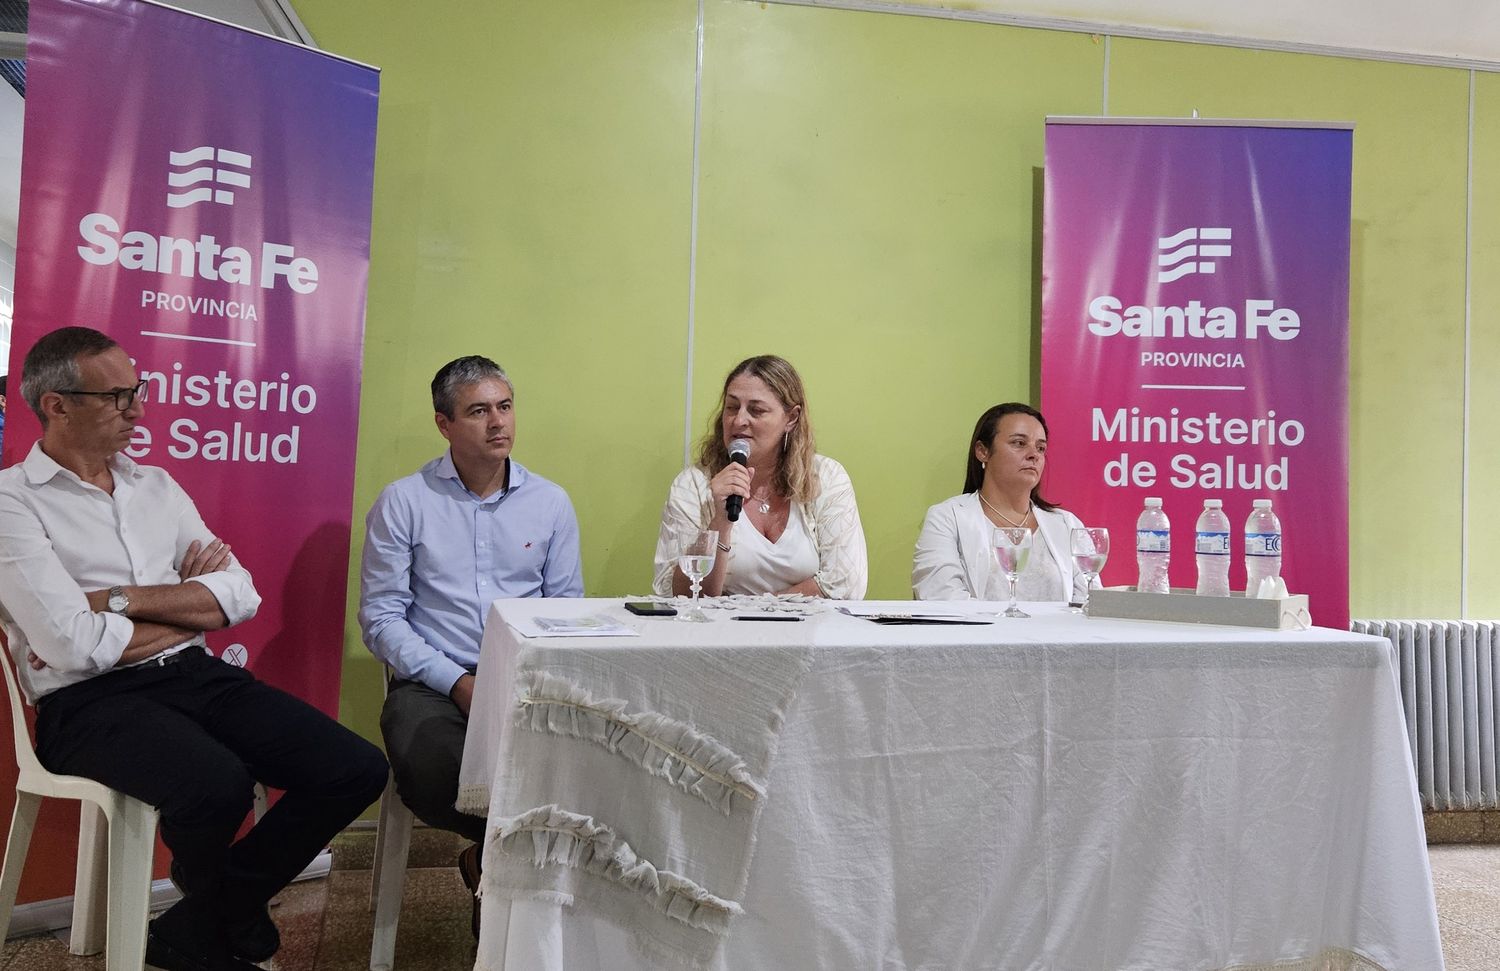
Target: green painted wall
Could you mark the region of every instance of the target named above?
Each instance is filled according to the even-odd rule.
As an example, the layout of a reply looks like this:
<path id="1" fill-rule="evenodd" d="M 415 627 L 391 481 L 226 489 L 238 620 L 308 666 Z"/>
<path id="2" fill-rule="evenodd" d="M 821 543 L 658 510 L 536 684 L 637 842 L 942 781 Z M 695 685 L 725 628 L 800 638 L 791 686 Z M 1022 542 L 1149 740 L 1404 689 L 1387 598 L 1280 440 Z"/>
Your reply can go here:
<path id="1" fill-rule="evenodd" d="M 1500 75 L 1484 74 L 1475 76 L 1473 167 L 1473 241 L 1471 257 L 1470 420 L 1469 452 L 1468 595 L 1469 616 L 1500 617 L 1500 499 L 1500 380 L 1496 380 L 1500 356 Z M 1451 504 L 1451 494 L 1441 497 Z"/>
<path id="2" fill-rule="evenodd" d="M 1037 397 L 1031 376 L 1037 192 L 1033 177 L 1042 164 L 1044 114 L 1098 113 L 1102 48 L 1083 36 L 881 15 L 718 0 L 707 5 L 693 432 L 703 432 L 729 366 L 751 353 L 780 353 L 795 362 L 804 377 L 820 450 L 844 463 L 854 481 L 870 551 L 871 598 L 909 598 L 911 553 L 926 506 L 959 492 L 969 433 L 978 414 L 996 401 Z"/>
<path id="3" fill-rule="evenodd" d="M 361 519 L 384 484 L 413 471 L 445 447 L 433 424 L 429 382 L 442 363 L 462 354 L 483 353 L 501 362 L 517 385 L 517 460 L 568 489 L 581 522 L 588 592 L 648 591 L 657 512 L 681 457 L 688 282 L 696 5 L 690 0 L 582 3 L 426 4 L 416 31 L 404 6 L 317 0 L 298 9 L 324 47 L 383 68 L 364 381 L 354 509 Z M 342 712 L 347 724 L 378 739 L 380 670 L 362 646 L 354 616 L 361 537 L 355 530 Z"/>
<path id="4" fill-rule="evenodd" d="M 706 0 L 694 344 L 688 361 L 696 3 L 691 0 L 424 4 L 419 27 L 390 0 L 297 0 L 298 11 L 324 47 L 384 68 L 356 513 L 362 516 L 381 486 L 439 452 L 425 388 L 435 367 L 459 353 L 488 352 L 514 373 L 519 393 L 518 459 L 568 488 L 581 516 L 588 593 L 613 596 L 647 589 L 659 506 L 682 457 L 685 407 L 696 439 L 727 367 L 749 353 L 782 352 L 803 370 L 821 450 L 844 461 L 855 481 L 872 553 L 871 596 L 906 596 L 911 547 L 925 506 L 956 491 L 966 436 L 978 411 L 1001 398 L 1036 398 L 1040 178 L 1045 114 L 1099 114 L 1105 89 L 1104 42 L 1086 35 L 731 0 Z M 1355 121 L 1352 311 L 1352 608 L 1355 616 L 1459 615 L 1468 75 L 1465 71 L 1116 38 L 1108 60 L 1109 114 L 1294 118 Z M 1500 407 L 1500 390 L 1484 368 L 1500 351 L 1500 121 L 1500 78 L 1480 76 L 1477 106 L 1473 368 L 1470 611 L 1495 612 L 1500 523 L 1481 486 L 1500 475 L 1499 432 L 1482 419 Z M 379 674 L 359 643 L 351 602 L 343 717 L 375 737 Z"/>

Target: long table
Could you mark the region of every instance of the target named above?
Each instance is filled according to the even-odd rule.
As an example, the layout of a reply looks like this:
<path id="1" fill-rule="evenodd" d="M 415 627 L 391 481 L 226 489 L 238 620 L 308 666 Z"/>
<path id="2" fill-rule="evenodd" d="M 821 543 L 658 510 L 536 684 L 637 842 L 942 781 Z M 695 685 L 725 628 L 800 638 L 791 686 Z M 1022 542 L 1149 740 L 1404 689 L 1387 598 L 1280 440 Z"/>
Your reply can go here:
<path id="1" fill-rule="evenodd" d="M 989 618 L 995 604 L 965 605 L 985 626 L 883 626 L 828 610 L 800 623 L 743 623 L 720 611 L 710 625 L 633 617 L 615 600 L 494 602 L 487 621 L 462 773 L 460 804 L 492 821 L 482 888 L 483 928 L 476 967 L 489 970 L 689 967 L 611 901 L 604 877 L 578 871 L 558 893 L 502 887 L 500 829 L 543 803 L 603 822 L 638 818 L 642 800 L 662 800 L 669 833 L 619 832 L 664 872 L 703 873 L 673 840 L 700 821 L 693 797 L 596 740 L 533 730 L 524 694 L 543 671 L 597 672 L 593 693 L 729 738 L 736 731 L 702 698 L 768 658 L 804 657 L 773 728 L 745 857 L 744 879 L 707 887 L 740 907 L 714 937 L 708 967 L 727 969 L 1005 969 L 1009 971 L 1243 971 L 1436 971 L 1443 964 L 1422 823 L 1389 641 L 1325 629 L 1282 632 L 1085 618 L 1053 605 L 1025 604 L 1031 619 Z M 622 638 L 528 638 L 516 631 L 534 617 L 605 616 L 640 632 Z"/>

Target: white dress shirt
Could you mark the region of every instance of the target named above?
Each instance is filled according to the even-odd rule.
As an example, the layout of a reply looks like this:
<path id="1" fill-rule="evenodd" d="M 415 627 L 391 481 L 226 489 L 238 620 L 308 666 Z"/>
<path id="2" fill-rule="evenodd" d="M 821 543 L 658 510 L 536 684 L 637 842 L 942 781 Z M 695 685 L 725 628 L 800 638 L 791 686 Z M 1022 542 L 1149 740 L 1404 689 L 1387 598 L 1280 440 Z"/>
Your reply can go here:
<path id="1" fill-rule="evenodd" d="M 862 599 L 868 584 L 867 549 L 851 482 L 840 463 L 821 455 L 814 456 L 814 471 L 819 481 L 819 494 L 807 503 L 793 503 L 816 550 L 815 572 L 810 573 L 823 595 L 832 599 Z M 697 466 L 684 469 L 673 481 L 663 510 L 655 561 L 654 589 L 658 595 L 670 596 L 676 560 L 675 535 L 686 529 L 707 529 L 715 513 L 707 474 Z M 738 529 L 731 533 L 730 573 L 725 578 L 724 593 L 774 593 L 793 584 L 754 589 L 736 582 L 733 577 L 741 546 Z M 806 573 L 794 582 L 809 578 Z"/>
<path id="2" fill-rule="evenodd" d="M 83 480 L 51 459 L 37 442 L 22 463 L 0 472 L 0 620 L 25 693 L 32 702 L 54 691 L 115 668 L 134 631 L 134 623 L 124 616 L 90 610 L 85 593 L 118 585 L 162 585 L 182 582 L 177 571 L 191 542 L 208 545 L 215 537 L 203 522 L 193 502 L 164 469 L 138 465 L 121 453 L 110 459 L 114 480 L 113 495 Z M 210 589 L 231 626 L 253 616 L 261 601 L 248 572 L 232 557 L 224 570 L 191 578 Z M 206 643 L 201 635 L 163 654 Z M 27 661 L 31 652 L 47 664 L 37 671 Z"/>

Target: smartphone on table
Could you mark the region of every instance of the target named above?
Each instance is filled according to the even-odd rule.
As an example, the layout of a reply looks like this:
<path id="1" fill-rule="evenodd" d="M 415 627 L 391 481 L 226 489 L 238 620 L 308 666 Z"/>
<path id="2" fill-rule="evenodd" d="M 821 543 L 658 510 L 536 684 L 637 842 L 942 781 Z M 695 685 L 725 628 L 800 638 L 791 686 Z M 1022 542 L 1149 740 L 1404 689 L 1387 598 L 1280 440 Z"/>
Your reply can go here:
<path id="1" fill-rule="evenodd" d="M 651 617 L 671 617 L 677 615 L 677 611 L 673 606 L 647 601 L 625 601 L 624 606 L 627 611 L 638 616 Z"/>

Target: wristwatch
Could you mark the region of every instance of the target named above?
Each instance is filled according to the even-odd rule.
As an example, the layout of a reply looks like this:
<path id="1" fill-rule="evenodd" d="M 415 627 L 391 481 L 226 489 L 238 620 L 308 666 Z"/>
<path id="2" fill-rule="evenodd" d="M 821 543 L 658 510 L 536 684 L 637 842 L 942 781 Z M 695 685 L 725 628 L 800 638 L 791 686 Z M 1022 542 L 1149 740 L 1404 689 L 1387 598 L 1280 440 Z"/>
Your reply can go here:
<path id="1" fill-rule="evenodd" d="M 122 616 L 126 615 L 130 602 L 129 597 L 125 594 L 123 586 L 116 585 L 109 588 L 107 604 L 109 611 Z"/>

